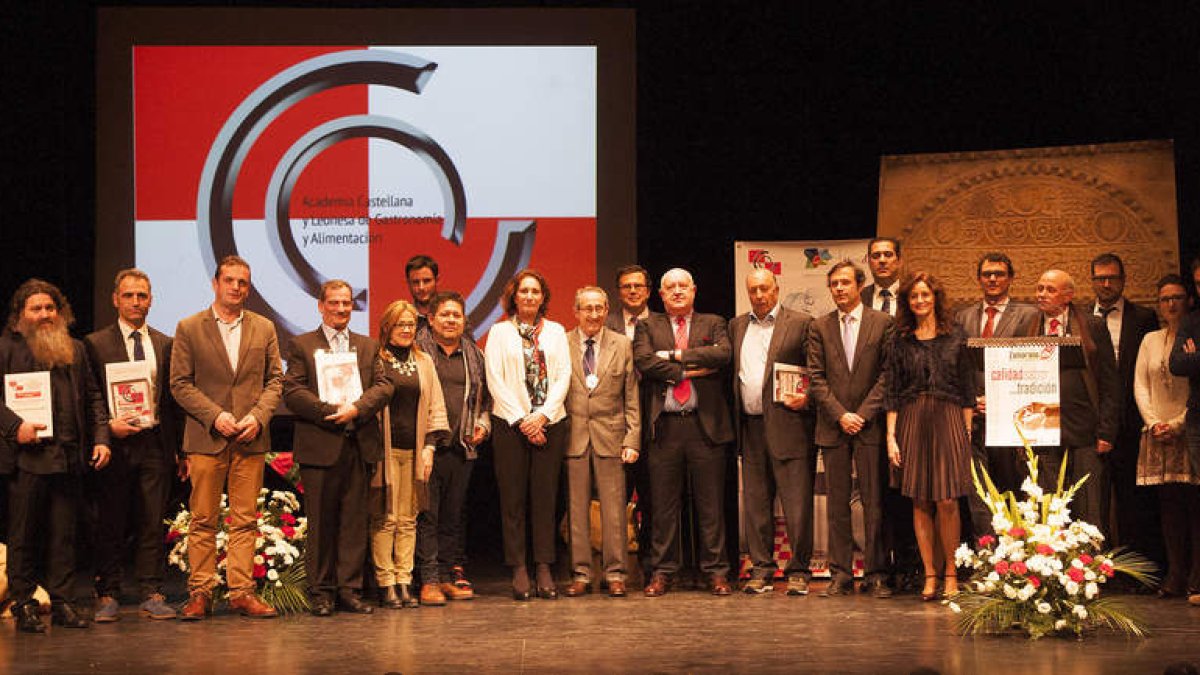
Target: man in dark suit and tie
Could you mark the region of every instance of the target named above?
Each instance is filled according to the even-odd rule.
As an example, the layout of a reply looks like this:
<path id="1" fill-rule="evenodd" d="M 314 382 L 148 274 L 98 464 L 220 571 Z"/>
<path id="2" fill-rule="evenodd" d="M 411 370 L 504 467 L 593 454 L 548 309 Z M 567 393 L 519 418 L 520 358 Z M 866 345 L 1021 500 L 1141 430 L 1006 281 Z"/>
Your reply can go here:
<path id="1" fill-rule="evenodd" d="M 865 306 L 861 299 L 861 287 L 866 278 L 861 269 L 847 260 L 833 265 L 826 278 L 837 309 L 813 321 L 808 359 L 811 377 L 810 394 L 817 407 L 816 442 L 823 454 L 828 497 L 829 563 L 833 578 L 825 592 L 826 596 L 848 595 L 853 585 L 851 510 L 852 473 L 856 468 L 864 518 L 864 570 L 865 590 L 882 599 L 892 595 L 884 580 L 887 566 L 882 538 L 882 502 L 887 478 L 883 445 L 884 427 L 882 414 L 885 364 L 884 347 L 893 329 L 890 316 Z"/>
<path id="2" fill-rule="evenodd" d="M 1010 257 L 1000 252 L 988 252 L 977 263 L 977 277 L 982 293 L 982 301 L 970 305 L 959 311 L 956 318 L 968 337 L 1000 338 L 1013 337 L 1038 313 L 1034 306 L 1009 299 L 1010 287 L 1015 274 Z M 977 371 L 976 391 L 977 401 L 976 413 L 972 419 L 972 443 L 973 461 L 983 466 L 1001 491 L 1019 489 L 1022 474 L 1018 467 L 1023 464 L 1024 450 L 1020 448 L 986 446 L 986 400 L 984 396 L 984 377 L 980 358 L 980 367 Z M 973 491 L 968 499 L 975 536 L 980 536 L 991 531 L 991 511 Z"/>
<path id="3" fill-rule="evenodd" d="M 1039 483 L 1044 490 L 1054 490 L 1062 461 L 1068 461 L 1068 475 L 1072 484 L 1086 474 L 1090 476 L 1075 496 L 1072 509 L 1078 518 L 1106 531 L 1102 508 L 1102 493 L 1108 486 L 1108 459 L 1117 435 L 1120 407 L 1118 385 L 1110 335 L 1103 320 L 1081 311 L 1071 303 L 1076 290 L 1071 276 L 1062 270 L 1050 269 L 1040 277 L 1036 286 L 1036 300 L 1039 313 L 1020 331 L 1027 336 L 1077 336 L 1081 342 L 1081 346 L 1064 346 L 1059 349 L 1061 446 L 1034 448 L 1039 459 Z"/>
<path id="4" fill-rule="evenodd" d="M 192 518 L 188 535 L 189 598 L 180 611 L 180 620 L 201 620 L 211 612 L 212 593 L 217 583 L 216 537 L 222 492 L 226 485 L 231 518 L 226 563 L 229 607 L 253 618 L 274 618 L 278 613 L 258 597 L 252 573 L 257 524 L 257 500 L 263 483 L 264 455 L 270 448 L 268 425 L 281 399 L 282 373 L 276 330 L 271 320 L 243 308 L 250 291 L 250 266 L 244 259 L 231 255 L 219 261 L 212 283 L 214 302 L 210 307 L 180 321 L 176 329 L 170 366 L 172 394 L 186 415 L 182 448 L 187 455 L 187 474 L 192 484 L 190 507 Z"/>
<path id="5" fill-rule="evenodd" d="M 1116 530 L 1112 533 L 1115 544 L 1127 546 L 1160 560 L 1163 556 L 1161 537 L 1157 536 L 1159 519 L 1157 514 L 1158 502 L 1152 490 L 1136 487 L 1137 462 L 1143 421 L 1133 396 L 1134 374 L 1138 352 L 1145 335 L 1159 328 L 1156 311 L 1138 305 L 1123 297 L 1125 282 L 1125 271 L 1122 259 L 1114 253 L 1103 253 L 1091 261 L 1092 288 L 1097 296 L 1091 312 L 1102 319 L 1107 326 L 1116 360 L 1121 412 L 1116 441 L 1109 458 L 1110 478 L 1113 490 L 1114 502 L 1102 507 L 1107 519 L 1116 523 Z"/>
<path id="6" fill-rule="evenodd" d="M 621 303 L 620 311 L 610 312 L 605 321 L 605 327 L 623 334 L 632 341 L 637 323 L 646 319 L 652 314 L 648 306 L 650 291 L 649 275 L 645 268 L 635 263 L 619 268 L 616 275 L 616 284 Z"/>
<path id="7" fill-rule="evenodd" d="M 373 608 L 361 600 L 363 569 L 367 550 L 368 488 L 370 468 L 383 458 L 380 426 L 376 416 L 391 396 L 385 379 L 380 387 L 373 387 L 377 345 L 373 339 L 348 329 L 354 302 L 351 286 L 343 280 L 331 280 L 322 285 L 318 306 L 323 322 L 316 330 L 296 336 L 287 349 L 287 372 L 283 382 L 284 401 L 295 417 L 293 451 L 300 468 L 308 530 L 305 558 L 312 614 L 323 617 L 332 615 L 335 601 L 338 608 L 355 613 L 370 614 Z M 317 352 L 354 353 L 362 392 L 353 401 L 328 390 L 322 399 L 316 356 Z"/>
<path id="8" fill-rule="evenodd" d="M 604 327 L 609 310 L 607 294 L 598 287 L 583 287 L 576 292 L 575 305 L 578 327 L 568 334 L 572 372 L 566 407 L 572 423 L 565 461 L 568 470 L 573 580 L 566 590 L 566 596 L 573 597 L 590 592 L 592 580 L 591 559 L 590 510 L 593 478 L 600 505 L 602 562 L 610 596 L 625 597 L 625 555 L 628 550 L 625 509 L 626 498 L 624 465 L 637 461 L 641 442 L 639 390 L 634 368 L 631 342 L 622 334 Z"/>
<path id="9" fill-rule="evenodd" d="M 652 444 L 647 458 L 654 501 L 651 555 L 652 575 L 644 593 L 650 598 L 666 594 L 680 566 L 679 549 L 681 498 L 689 477 L 699 524 L 700 543 L 699 567 L 708 577 L 712 593 L 719 596 L 731 595 L 724 515 L 726 446 L 734 440 L 721 372 L 732 356 L 724 318 L 694 312 L 695 286 L 690 272 L 676 268 L 663 275 L 659 291 L 667 314 L 652 316 L 637 325 L 634 343 L 634 357 L 650 408 L 647 420 L 652 427 Z"/>
<path id="10" fill-rule="evenodd" d="M 789 595 L 807 595 L 813 544 L 813 494 L 817 448 L 812 444 L 815 416 L 809 404 L 809 390 L 783 392 L 775 397 L 775 365 L 807 368 L 807 345 L 812 316 L 780 306 L 778 282 L 771 270 L 755 269 L 745 279 L 752 310 L 731 320 L 729 327 L 732 349 L 734 404 L 742 462 L 745 538 L 753 569 L 742 590 L 748 593 L 761 593 L 771 589 L 777 565 L 774 559 L 774 503 L 777 495 L 782 505 L 792 555 L 784 567 L 786 591 Z"/>
<path id="11" fill-rule="evenodd" d="M 892 237 L 878 237 L 869 241 L 867 253 L 868 263 L 873 279 L 873 283 L 862 287 L 860 295 L 862 302 L 868 307 L 895 317 L 897 310 L 897 301 L 903 267 L 900 240 Z"/>
<path id="12" fill-rule="evenodd" d="M 95 475 L 95 496 L 100 506 L 95 535 L 95 589 L 97 598 L 94 620 L 99 623 L 119 620 L 119 602 L 127 533 L 131 526 L 131 517 L 136 513 L 134 569 L 142 601 L 138 611 L 151 619 L 175 619 L 177 611 L 165 602 L 162 587 L 166 559 L 163 553 L 164 516 L 179 448 L 179 413 L 169 389 L 169 369 L 172 340 L 145 322 L 153 300 L 150 279 L 142 270 L 126 269 L 116 274 L 112 299 L 118 314 L 118 321 L 87 336 L 85 341 L 96 381 L 107 389 L 106 364 L 136 361 L 148 362 L 154 414 L 147 420 L 135 413 L 119 417 L 111 409 L 109 424 L 112 441 L 113 458 L 108 469 Z"/>

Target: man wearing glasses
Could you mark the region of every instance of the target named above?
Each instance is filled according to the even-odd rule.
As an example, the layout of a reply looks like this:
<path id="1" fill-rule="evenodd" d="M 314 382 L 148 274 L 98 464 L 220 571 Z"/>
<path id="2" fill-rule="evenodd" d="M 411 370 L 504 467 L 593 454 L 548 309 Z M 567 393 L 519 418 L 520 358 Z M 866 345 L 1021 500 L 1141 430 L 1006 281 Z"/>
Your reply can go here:
<path id="1" fill-rule="evenodd" d="M 646 320 L 652 314 L 647 305 L 650 296 L 648 271 L 641 266 L 634 264 L 621 267 L 617 272 L 617 287 L 622 307 L 621 311 L 609 313 L 605 327 L 623 334 L 632 341 L 637 323 Z"/>

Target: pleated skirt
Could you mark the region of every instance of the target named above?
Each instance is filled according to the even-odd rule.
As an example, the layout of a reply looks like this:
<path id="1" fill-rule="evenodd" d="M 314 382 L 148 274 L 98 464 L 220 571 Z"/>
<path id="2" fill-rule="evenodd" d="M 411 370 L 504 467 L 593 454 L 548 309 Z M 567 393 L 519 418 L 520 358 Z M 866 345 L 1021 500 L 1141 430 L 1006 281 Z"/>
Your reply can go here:
<path id="1" fill-rule="evenodd" d="M 936 501 L 956 498 L 969 494 L 972 490 L 970 474 L 971 449 L 963 418 L 962 408 L 954 402 L 923 393 L 915 400 L 901 407 L 898 412 L 896 435 L 901 454 L 899 485 L 902 494 L 913 499 Z"/>

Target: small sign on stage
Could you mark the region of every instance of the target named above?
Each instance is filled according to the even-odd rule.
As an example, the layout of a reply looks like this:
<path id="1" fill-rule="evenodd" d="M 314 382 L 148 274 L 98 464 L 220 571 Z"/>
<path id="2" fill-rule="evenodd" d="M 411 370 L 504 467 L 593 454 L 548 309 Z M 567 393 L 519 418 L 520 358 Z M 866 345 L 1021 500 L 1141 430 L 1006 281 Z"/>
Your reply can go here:
<path id="1" fill-rule="evenodd" d="M 107 363 L 105 367 L 106 386 L 110 414 L 115 419 L 121 419 L 134 426 L 145 428 L 154 426 L 156 421 L 150 360 Z"/>
<path id="2" fill-rule="evenodd" d="M 1018 447 L 1022 445 L 1022 436 L 1032 446 L 1056 446 L 1061 444 L 1061 420 L 1059 366 L 1061 347 L 1080 344 L 1078 337 L 1044 337 L 970 339 L 969 346 L 983 348 L 987 424 L 985 442 L 987 446 Z"/>
<path id="3" fill-rule="evenodd" d="M 44 429 L 38 431 L 36 436 L 40 439 L 53 437 L 53 420 L 50 371 L 41 371 L 26 373 L 5 374 L 5 404 L 25 422 L 45 425 Z"/>
<path id="4" fill-rule="evenodd" d="M 363 387 L 358 366 L 357 353 L 353 351 L 343 352 L 335 352 L 324 350 L 317 350 L 314 354 L 319 396 L 321 401 L 338 406 L 356 401 L 363 395 Z"/>

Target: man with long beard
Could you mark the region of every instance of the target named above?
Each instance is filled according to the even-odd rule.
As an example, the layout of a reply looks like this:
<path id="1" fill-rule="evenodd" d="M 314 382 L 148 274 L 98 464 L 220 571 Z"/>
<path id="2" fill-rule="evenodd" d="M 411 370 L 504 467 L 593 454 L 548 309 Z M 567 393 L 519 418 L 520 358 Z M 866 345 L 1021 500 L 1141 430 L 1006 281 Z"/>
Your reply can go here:
<path id="1" fill-rule="evenodd" d="M 81 502 L 81 477 L 87 470 L 104 468 L 110 460 L 108 417 L 101 393 L 92 374 L 84 346 L 69 335 L 68 328 L 75 321 L 69 304 L 59 288 L 39 279 L 29 279 L 13 295 L 5 333 L 0 338 L 0 375 L 49 371 L 53 436 L 38 438 L 47 425 L 25 420 L 5 404 L 0 404 L 0 473 L 12 474 L 10 526 L 8 558 L 10 594 L 20 631 L 40 633 L 45 631 L 33 593 L 41 582 L 52 597 L 52 624 L 68 628 L 85 628 L 89 624 L 71 603 L 75 585 L 75 525 Z"/>

